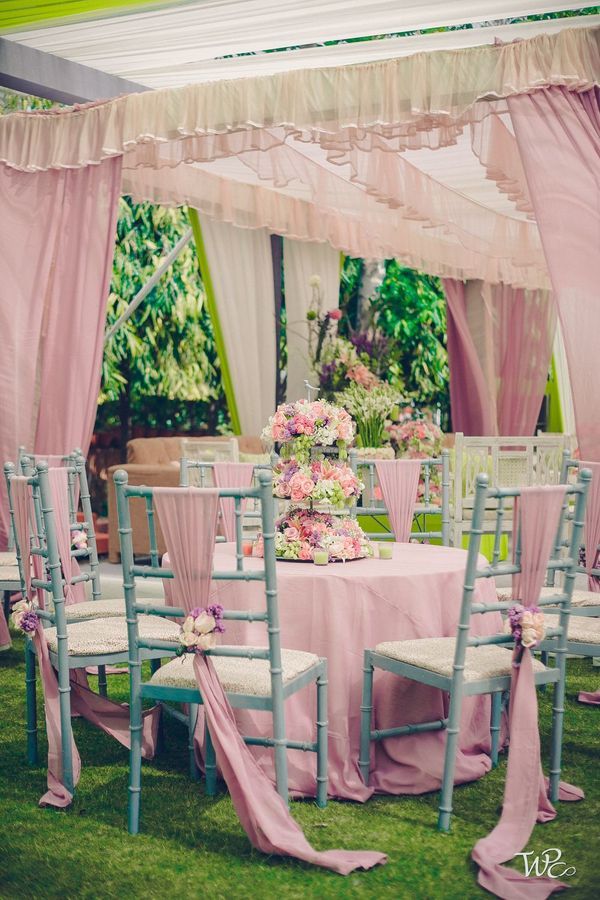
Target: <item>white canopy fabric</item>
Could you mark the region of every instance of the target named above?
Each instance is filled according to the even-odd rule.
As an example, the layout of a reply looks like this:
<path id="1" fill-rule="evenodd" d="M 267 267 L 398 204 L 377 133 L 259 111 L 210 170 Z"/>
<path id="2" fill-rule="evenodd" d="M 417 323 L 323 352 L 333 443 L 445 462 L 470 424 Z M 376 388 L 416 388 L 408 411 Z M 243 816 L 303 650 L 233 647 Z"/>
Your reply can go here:
<path id="1" fill-rule="evenodd" d="M 340 254 L 327 244 L 304 242 L 285 239 L 283 246 L 287 346 L 287 399 L 292 402 L 306 395 L 305 380 L 311 377 L 309 362 L 309 333 L 307 313 L 316 299 L 309 281 L 314 275 L 320 278 L 319 294 L 320 312 L 324 313 L 339 306 L 340 264 Z"/>
<path id="2" fill-rule="evenodd" d="M 515 17 L 580 8 L 582 4 L 569 3 L 564 0 L 460 0 L 425 2 L 417 0 L 293 0 L 202 0 L 195 2 L 127 14 L 113 8 L 95 14 L 90 21 L 76 20 L 8 33 L 7 37 L 32 47 L 154 87 L 177 86 L 201 80 L 202 62 L 225 56 L 377 35 L 383 35 L 471 23 L 496 22 Z M 364 44 L 353 48 L 321 47 L 314 64 L 318 67 L 384 58 L 370 53 L 397 55 L 392 47 L 371 48 Z M 470 29 L 457 34 L 431 35 L 419 46 L 407 44 L 406 52 L 419 52 L 432 40 L 434 49 L 474 45 Z M 283 54 L 269 54 L 270 60 L 261 59 L 265 75 L 282 69 Z M 242 60 L 228 60 L 234 73 L 224 77 L 238 77 L 246 66 Z M 554 27 L 545 23 L 531 23 L 530 34 Z M 286 68 L 298 68 L 297 63 L 285 62 Z M 513 40 L 507 32 L 501 40 Z M 487 40 L 475 37 L 475 43 Z"/>
<path id="3" fill-rule="evenodd" d="M 270 236 L 265 229 L 241 229 L 200 216 L 204 245 L 219 314 L 219 318 L 227 351 L 227 358 L 237 404 L 242 434 L 258 436 L 275 407 L 276 367 L 275 311 Z"/>
<path id="4" fill-rule="evenodd" d="M 50 113 L 20 114 L 0 118 L 0 160 L 25 171 L 86 165 L 123 153 L 124 189 L 138 199 L 197 206 L 208 217 L 246 228 L 265 228 L 298 240 L 324 242 L 349 254 L 375 258 L 396 256 L 406 264 L 439 275 L 535 288 L 549 287 L 545 261 L 530 202 L 504 98 L 534 90 L 541 84 L 562 84 L 570 90 L 586 90 L 596 83 L 600 72 L 599 27 L 568 29 L 513 43 L 413 55 L 367 64 L 284 72 L 273 76 L 207 83 L 125 96 L 110 101 Z"/>

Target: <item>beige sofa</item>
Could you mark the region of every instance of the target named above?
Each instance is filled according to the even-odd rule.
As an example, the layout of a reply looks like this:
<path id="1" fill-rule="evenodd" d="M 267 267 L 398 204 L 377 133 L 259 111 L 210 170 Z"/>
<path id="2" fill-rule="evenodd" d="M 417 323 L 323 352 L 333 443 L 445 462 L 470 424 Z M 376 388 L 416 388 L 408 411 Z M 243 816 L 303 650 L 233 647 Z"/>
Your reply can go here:
<path id="1" fill-rule="evenodd" d="M 177 486 L 179 482 L 179 460 L 182 454 L 182 437 L 153 437 L 130 440 L 127 445 L 127 464 L 109 467 L 108 474 L 109 562 L 118 563 L 120 559 L 120 554 L 115 490 L 113 478 L 115 470 L 122 468 L 128 472 L 129 482 L 134 485 L 163 486 Z M 149 554 L 149 540 L 144 501 L 134 499 L 131 504 L 131 512 L 134 554 L 141 556 Z M 260 438 L 249 436 L 237 436 L 240 454 L 259 454 L 264 451 Z M 156 527 L 159 552 L 163 553 L 165 549 L 164 541 L 158 521 Z M 230 441 L 229 437 L 213 437 L 206 438 L 207 441 Z"/>

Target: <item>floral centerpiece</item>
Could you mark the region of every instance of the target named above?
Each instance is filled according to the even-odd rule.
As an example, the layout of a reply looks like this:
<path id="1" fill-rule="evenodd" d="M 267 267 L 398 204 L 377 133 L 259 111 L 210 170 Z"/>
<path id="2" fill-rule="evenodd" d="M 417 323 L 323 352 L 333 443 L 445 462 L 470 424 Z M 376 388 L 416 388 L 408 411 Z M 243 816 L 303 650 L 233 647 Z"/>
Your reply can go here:
<path id="1" fill-rule="evenodd" d="M 311 561 L 316 551 L 326 551 L 330 560 L 350 560 L 373 556 L 373 550 L 366 536 L 354 518 L 340 517 L 309 509 L 292 507 L 287 513 L 276 522 L 275 544 L 276 554 L 279 558 L 290 560 Z M 257 542 L 254 549 L 254 556 L 263 556 L 262 536 Z"/>
<path id="2" fill-rule="evenodd" d="M 441 453 L 443 442 L 443 433 L 439 426 L 434 423 L 431 418 L 421 415 L 410 406 L 401 411 L 396 421 L 389 423 L 386 427 L 389 438 L 399 457 L 423 458 L 436 457 Z"/>
<path id="3" fill-rule="evenodd" d="M 301 465 L 293 456 L 290 460 L 281 460 L 274 468 L 273 492 L 277 498 L 290 500 L 295 503 L 309 502 L 314 503 L 326 503 L 338 508 L 351 505 L 360 495 L 364 486 L 349 466 L 342 462 L 328 459 L 317 459 L 305 465 Z"/>
<path id="4" fill-rule="evenodd" d="M 311 450 L 315 447 L 328 447 L 337 446 L 341 458 L 345 457 L 347 448 L 354 440 L 354 423 L 346 410 L 325 401 L 310 401 L 302 399 L 293 403 L 281 404 L 269 421 L 262 433 L 262 440 L 272 444 L 279 444 L 281 456 L 288 459 L 294 457 L 300 465 L 306 465 L 310 460 Z"/>

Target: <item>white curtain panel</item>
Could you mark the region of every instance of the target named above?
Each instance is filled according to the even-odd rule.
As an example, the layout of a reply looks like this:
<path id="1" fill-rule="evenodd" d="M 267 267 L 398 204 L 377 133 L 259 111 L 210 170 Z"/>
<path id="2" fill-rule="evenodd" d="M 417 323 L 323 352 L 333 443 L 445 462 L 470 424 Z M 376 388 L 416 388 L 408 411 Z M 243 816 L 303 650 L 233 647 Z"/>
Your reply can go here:
<path id="1" fill-rule="evenodd" d="M 575 414 L 571 384 L 562 330 L 559 319 L 557 321 L 555 336 L 553 348 L 554 368 L 560 401 L 563 423 L 563 429 L 565 434 L 573 436 L 576 434 Z"/>
<path id="2" fill-rule="evenodd" d="M 308 331 L 307 313 L 313 302 L 313 289 L 310 283 L 312 276 L 318 275 L 320 279 L 321 305 L 322 312 L 339 307 L 340 261 L 340 253 L 328 244 L 307 242 L 284 239 L 284 276 L 287 325 L 287 400 L 291 402 L 307 395 L 304 381 L 310 377 L 308 357 Z"/>
<path id="3" fill-rule="evenodd" d="M 276 385 L 276 349 L 274 292 L 270 235 L 266 229 L 248 230 L 200 216 L 200 223 L 222 329 L 243 435 L 259 435 L 275 407 Z"/>

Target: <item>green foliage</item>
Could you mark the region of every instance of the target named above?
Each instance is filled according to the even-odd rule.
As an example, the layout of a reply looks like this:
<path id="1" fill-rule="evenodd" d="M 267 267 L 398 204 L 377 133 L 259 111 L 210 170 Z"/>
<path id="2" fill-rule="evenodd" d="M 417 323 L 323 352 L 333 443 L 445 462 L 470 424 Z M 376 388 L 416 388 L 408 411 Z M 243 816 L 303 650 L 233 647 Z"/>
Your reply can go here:
<path id="1" fill-rule="evenodd" d="M 190 243 L 131 317 L 112 337 L 105 348 L 98 425 L 113 425 L 120 418 L 121 428 L 125 427 L 124 417 L 131 418 L 131 423 L 158 428 L 184 426 L 192 411 L 192 425 L 219 418 L 219 409 L 224 409 L 211 324 L 204 302 L 204 292 L 198 268 L 194 245 Z M 122 198 L 120 204 L 116 247 L 106 327 L 115 322 L 160 263 L 189 227 L 183 210 L 144 204 L 135 204 L 128 198 Z"/>
<path id="2" fill-rule="evenodd" d="M 390 354 L 389 371 L 404 381 L 406 392 L 416 397 L 419 405 L 430 406 L 440 405 L 443 416 L 447 415 L 449 404 L 449 375 L 446 344 L 446 307 L 444 294 L 439 279 L 403 267 L 395 260 L 387 260 L 386 265 L 386 275 L 372 306 L 379 328 L 394 341 Z"/>

